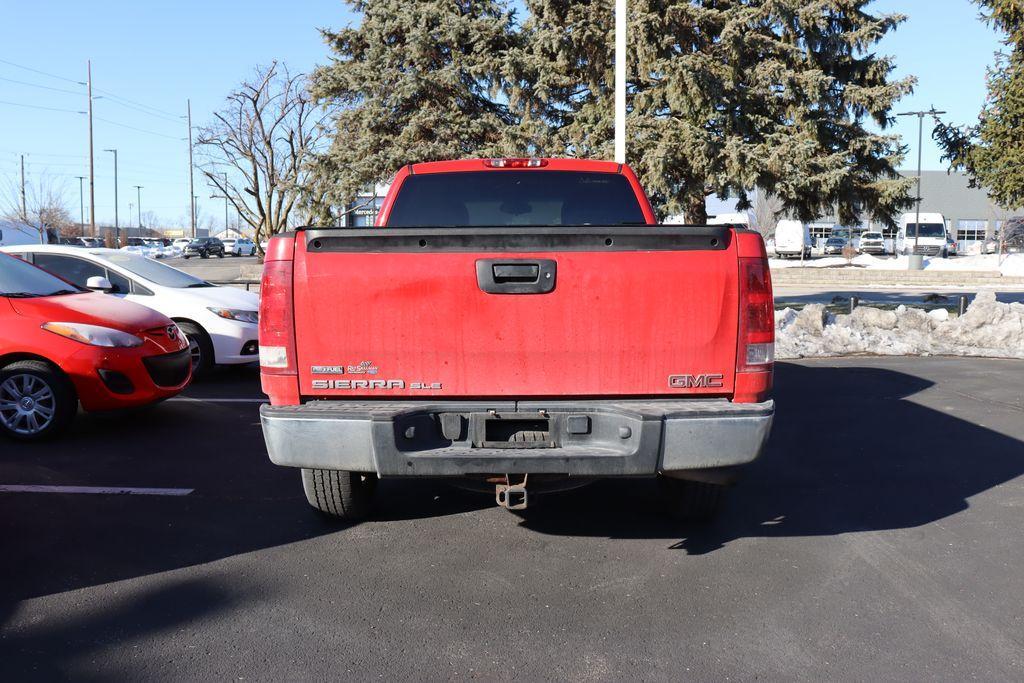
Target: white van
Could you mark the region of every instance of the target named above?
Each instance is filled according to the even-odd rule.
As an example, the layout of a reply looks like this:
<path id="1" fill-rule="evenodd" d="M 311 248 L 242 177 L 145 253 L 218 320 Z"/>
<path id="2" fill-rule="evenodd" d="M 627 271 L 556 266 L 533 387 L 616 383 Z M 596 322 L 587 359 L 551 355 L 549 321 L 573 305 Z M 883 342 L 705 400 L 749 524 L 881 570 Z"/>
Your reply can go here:
<path id="1" fill-rule="evenodd" d="M 809 226 L 797 220 L 780 220 L 776 226 L 775 235 L 775 254 L 780 257 L 788 257 L 793 256 L 807 258 L 811 257 L 811 240 Z"/>
<path id="2" fill-rule="evenodd" d="M 9 246 L 33 244 L 44 244 L 48 242 L 45 232 L 41 238 L 40 233 L 34 226 L 18 221 L 0 219 L 0 246 Z"/>
<path id="3" fill-rule="evenodd" d="M 948 257 L 946 221 L 943 215 L 939 213 L 921 213 L 920 214 L 920 226 L 916 224 L 917 213 L 906 213 L 901 216 L 897 238 L 897 248 L 899 252 L 908 255 L 912 253 L 934 256 Z M 915 234 L 917 246 L 915 252 Z"/>

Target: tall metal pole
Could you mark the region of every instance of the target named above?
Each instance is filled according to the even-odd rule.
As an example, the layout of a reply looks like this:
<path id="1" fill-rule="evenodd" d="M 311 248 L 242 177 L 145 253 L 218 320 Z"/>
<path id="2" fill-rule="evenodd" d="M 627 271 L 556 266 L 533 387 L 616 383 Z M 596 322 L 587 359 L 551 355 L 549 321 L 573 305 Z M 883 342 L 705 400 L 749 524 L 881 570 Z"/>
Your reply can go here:
<path id="1" fill-rule="evenodd" d="M 80 182 L 80 236 L 84 236 L 84 194 L 83 185 L 85 178 L 84 176 L 77 176 Z"/>
<path id="2" fill-rule="evenodd" d="M 21 217 L 23 222 L 27 223 L 28 221 L 26 197 L 26 186 L 24 162 L 24 156 L 23 153 L 20 157 L 21 179 L 20 193 L 21 197 Z"/>
<path id="3" fill-rule="evenodd" d="M 920 226 L 921 190 L 922 160 L 923 132 L 923 122 L 924 112 L 918 112 L 919 126 L 918 156 L 917 177 L 916 204 L 915 227 L 914 254 L 918 252 L 918 246 Z"/>
<path id="4" fill-rule="evenodd" d="M 933 105 L 929 110 L 923 111 L 916 111 L 899 113 L 897 116 L 917 116 L 919 124 L 918 157 L 916 191 L 916 206 L 915 223 L 914 246 L 912 253 L 917 253 L 920 228 L 921 191 L 922 169 L 923 133 L 923 119 L 925 115 L 937 116 L 947 112 L 936 110 Z"/>
<path id="5" fill-rule="evenodd" d="M 121 244 L 120 239 L 119 218 L 118 207 L 118 153 L 117 149 L 107 149 L 103 151 L 114 153 L 114 186 L 115 203 L 114 207 L 115 211 L 115 248 L 120 248 Z"/>
<path id="6" fill-rule="evenodd" d="M 615 96 L 614 100 L 615 112 L 615 162 L 620 163 L 626 163 L 626 93 L 627 83 L 626 72 L 627 24 L 627 0 L 616 0 L 615 7 Z"/>
<path id="7" fill-rule="evenodd" d="M 143 186 L 136 185 L 134 186 L 137 191 L 137 199 L 138 221 L 138 226 L 141 232 L 142 227 L 141 210 L 141 189 L 143 189 Z"/>
<path id="8" fill-rule="evenodd" d="M 194 176 L 193 153 L 192 126 L 190 99 L 187 99 L 187 106 L 188 133 L 189 155 L 189 173 L 191 212 L 190 210 L 192 238 L 196 238 L 196 206 L 194 190 Z"/>
<path id="9" fill-rule="evenodd" d="M 91 70 L 91 60 L 87 60 L 87 66 L 88 76 L 87 80 L 88 92 L 88 122 L 89 144 L 89 170 L 90 192 L 90 218 L 91 234 L 94 238 L 97 234 L 97 230 L 95 214 L 95 186 L 94 163 L 93 120 L 93 104 Z"/>

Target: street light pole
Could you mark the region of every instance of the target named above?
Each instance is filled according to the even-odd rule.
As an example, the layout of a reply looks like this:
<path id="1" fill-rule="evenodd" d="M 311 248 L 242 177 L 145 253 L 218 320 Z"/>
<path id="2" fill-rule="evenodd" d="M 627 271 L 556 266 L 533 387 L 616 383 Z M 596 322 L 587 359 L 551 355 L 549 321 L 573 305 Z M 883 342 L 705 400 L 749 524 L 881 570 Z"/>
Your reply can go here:
<path id="1" fill-rule="evenodd" d="M 84 236 L 84 193 L 83 184 L 86 176 L 77 176 L 80 182 L 80 236 Z"/>
<path id="2" fill-rule="evenodd" d="M 913 253 L 917 254 L 920 227 L 921 191 L 922 161 L 923 135 L 923 118 L 927 115 L 935 116 L 947 113 L 944 111 L 938 111 L 933 107 L 926 111 L 916 111 L 899 113 L 897 116 L 917 116 L 919 121 L 918 159 L 917 172 L 916 207 L 914 245 Z"/>
<path id="3" fill-rule="evenodd" d="M 120 248 L 121 245 L 120 240 L 119 219 L 118 206 L 118 153 L 117 149 L 106 149 L 103 151 L 113 153 L 114 157 L 114 185 L 115 203 L 114 207 L 115 211 L 115 248 Z"/>
<path id="4" fill-rule="evenodd" d="M 143 186 L 136 185 L 134 186 L 137 191 L 137 203 L 136 203 L 138 214 L 138 226 L 140 230 L 140 236 L 141 234 L 142 225 L 141 212 L 141 189 L 143 189 Z"/>
<path id="5" fill-rule="evenodd" d="M 94 157 L 93 118 L 93 103 L 91 69 L 91 60 L 87 60 L 88 112 L 89 161 L 90 199 L 90 216 L 91 236 L 95 237 L 97 234 L 97 229 L 95 215 L 95 190 Z"/>
<path id="6" fill-rule="evenodd" d="M 622 164 L 626 163 L 626 100 L 627 80 L 626 76 L 627 22 L 627 0 L 615 0 L 615 50 L 614 54 L 615 76 L 615 92 L 614 101 L 615 113 L 614 136 L 615 162 Z"/>
<path id="7" fill-rule="evenodd" d="M 192 238 L 196 239 L 196 196 L 194 193 L 194 173 L 193 150 L 192 127 L 191 109 L 190 98 L 187 101 L 187 117 L 188 133 L 189 155 L 189 182 L 191 202 L 191 220 Z"/>

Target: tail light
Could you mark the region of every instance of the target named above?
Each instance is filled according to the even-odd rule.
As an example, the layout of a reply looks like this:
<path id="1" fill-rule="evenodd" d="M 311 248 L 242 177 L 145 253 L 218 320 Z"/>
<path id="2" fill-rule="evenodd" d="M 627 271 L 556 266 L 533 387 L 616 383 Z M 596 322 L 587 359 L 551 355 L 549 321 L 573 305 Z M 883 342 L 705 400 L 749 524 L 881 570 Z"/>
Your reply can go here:
<path id="1" fill-rule="evenodd" d="M 758 258 L 741 257 L 739 261 L 740 277 L 739 300 L 740 304 L 738 353 L 736 372 L 753 372 L 771 370 L 774 360 L 774 342 L 775 338 L 774 305 L 769 267 L 765 259 Z"/>
<path id="2" fill-rule="evenodd" d="M 267 261 L 264 266 L 261 284 L 261 294 L 259 318 L 259 355 L 261 370 L 265 374 L 293 375 L 297 373 L 295 350 L 292 286 L 293 261 Z"/>

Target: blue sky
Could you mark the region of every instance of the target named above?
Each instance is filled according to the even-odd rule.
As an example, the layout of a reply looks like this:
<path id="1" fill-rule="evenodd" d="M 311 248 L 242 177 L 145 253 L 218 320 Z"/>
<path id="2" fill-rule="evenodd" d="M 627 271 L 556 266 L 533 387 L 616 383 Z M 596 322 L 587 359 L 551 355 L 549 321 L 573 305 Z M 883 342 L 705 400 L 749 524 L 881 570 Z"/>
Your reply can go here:
<path id="1" fill-rule="evenodd" d="M 266 0 L 228 1 L 50 0 L 6 3 L 0 33 L 0 204 L 9 183 L 17 178 L 19 154 L 25 153 L 28 175 L 46 174 L 56 183 L 66 183 L 68 201 L 78 215 L 78 175 L 87 175 L 87 117 L 74 112 L 87 108 L 83 86 L 14 66 L 19 65 L 75 81 L 85 81 L 86 59 L 92 59 L 95 94 L 104 96 L 95 102 L 95 124 L 97 219 L 103 223 L 113 222 L 113 158 L 103 148 L 119 149 L 120 222 L 134 224 L 135 185 L 142 185 L 142 211 L 154 211 L 166 224 L 188 222 L 187 130 L 183 120 L 186 99 L 191 98 L 194 125 L 205 124 L 228 92 L 257 65 L 279 60 L 302 72 L 328 58 L 316 27 L 337 27 L 353 20 L 342 0 L 304 0 L 288 3 Z M 978 20 L 976 7 L 968 0 L 875 0 L 876 11 L 905 13 L 910 19 L 880 45 L 877 52 L 896 56 L 899 74 L 914 74 L 919 80 L 916 92 L 897 106 L 899 111 L 937 106 L 957 122 L 975 121 L 984 98 L 984 74 L 998 46 L 998 36 Z M 223 203 L 209 198 L 211 191 L 196 174 L 201 214 L 222 222 Z M 916 163 L 916 122 L 902 120 L 895 129 L 912 146 L 908 164 Z M 924 168 L 942 169 L 938 152 L 925 133 Z M 61 111 L 25 107 L 18 104 L 67 110 Z"/>

